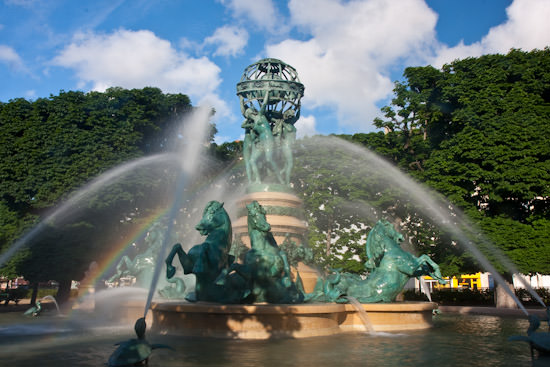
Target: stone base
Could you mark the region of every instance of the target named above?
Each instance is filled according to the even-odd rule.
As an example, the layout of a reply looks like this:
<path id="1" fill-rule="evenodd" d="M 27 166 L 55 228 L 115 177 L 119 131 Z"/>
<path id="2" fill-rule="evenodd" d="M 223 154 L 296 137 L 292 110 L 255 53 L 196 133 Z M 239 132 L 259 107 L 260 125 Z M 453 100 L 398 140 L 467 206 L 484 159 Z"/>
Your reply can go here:
<path id="1" fill-rule="evenodd" d="M 290 305 L 258 304 L 248 305 L 224 305 L 203 302 L 193 303 L 174 301 L 172 302 L 152 303 L 153 325 L 152 329 L 156 332 L 163 334 L 203 337 L 246 339 L 295 338 L 332 335 L 347 332 L 366 330 L 353 305 L 329 303 Z M 424 329 L 432 327 L 432 312 L 438 304 L 427 302 L 404 302 L 389 304 L 362 304 L 375 331 L 394 331 Z"/>
<path id="2" fill-rule="evenodd" d="M 237 201 L 237 207 L 244 210 L 245 206 L 253 201 L 258 201 L 268 212 L 266 219 L 271 227 L 271 231 L 277 243 L 282 244 L 288 234 L 290 240 L 295 241 L 297 244 L 301 244 L 307 231 L 307 225 L 305 221 L 293 215 L 289 215 L 294 211 L 301 210 L 303 203 L 298 197 L 290 193 L 272 192 L 256 192 L 244 196 Z M 246 246 L 250 247 L 250 241 L 248 235 L 247 215 L 243 215 L 232 223 L 233 232 Z M 277 214 L 273 214 L 269 213 L 270 208 L 284 208 L 290 212 L 286 214 L 281 213 Z"/>

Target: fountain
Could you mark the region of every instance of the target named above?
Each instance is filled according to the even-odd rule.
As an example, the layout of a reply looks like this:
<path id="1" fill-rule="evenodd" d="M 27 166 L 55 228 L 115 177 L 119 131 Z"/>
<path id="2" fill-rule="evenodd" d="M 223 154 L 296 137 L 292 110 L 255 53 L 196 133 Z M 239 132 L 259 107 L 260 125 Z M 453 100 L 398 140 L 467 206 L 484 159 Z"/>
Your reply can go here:
<path id="1" fill-rule="evenodd" d="M 143 301 L 122 325 L 113 325 L 111 316 L 103 323 L 96 313 L 90 319 L 86 310 L 79 311 L 78 316 L 56 321 L 42 317 L 37 320 L 5 319 L 0 314 L 0 342 L 11 347 L 0 350 L 0 358 L 12 361 L 13 365 L 35 365 L 36 360 L 46 361 L 42 365 L 81 365 L 105 363 L 112 351 L 111 344 L 128 334 L 129 321 L 152 314 L 152 339 L 171 346 L 175 351 L 156 351 L 148 362 L 152 365 L 175 366 L 217 365 L 236 366 L 259 365 L 278 366 L 289 362 L 322 365 L 371 362 L 375 365 L 405 365 L 438 364 L 443 357 L 449 366 L 462 366 L 464 352 L 472 357 L 471 366 L 500 365 L 528 365 L 531 360 L 519 343 L 507 343 L 507 335 L 523 333 L 527 326 L 526 320 L 507 320 L 486 316 L 431 315 L 436 305 L 430 302 L 414 303 L 402 302 L 380 303 L 367 290 L 376 288 L 372 278 L 362 279 L 337 271 L 324 277 L 297 259 L 291 269 L 293 255 L 276 247 L 305 249 L 307 227 L 301 208 L 301 199 L 292 191 L 288 174 L 292 169 L 292 150 L 287 149 L 294 140 L 294 124 L 298 119 L 303 88 L 291 67 L 277 60 L 267 58 L 247 68 L 238 89 L 245 122 L 245 150 L 246 192 L 215 191 L 194 195 L 184 188 L 194 168 L 184 167 L 172 190 L 176 199 L 167 211 L 165 234 L 169 234 L 183 200 L 195 201 L 192 206 L 205 208 L 202 219 L 225 208 L 229 217 L 236 217 L 231 227 L 225 227 L 225 237 L 231 230 L 239 241 L 254 250 L 240 260 L 230 255 L 225 242 L 217 256 L 211 252 L 212 248 L 203 246 L 214 232 L 214 228 L 206 228 L 213 220 L 202 222 L 190 212 L 185 220 L 199 223 L 197 230 L 208 235 L 206 240 L 197 240 L 191 235 L 177 239 L 183 244 L 174 248 L 173 257 L 179 259 L 184 272 L 194 275 L 182 275 L 172 261 L 167 261 L 167 275 L 197 278 L 194 295 L 185 290 L 187 300 L 162 298 L 156 290 L 167 246 L 173 243 L 169 235 L 165 235 L 159 248 L 149 291 L 138 292 Z M 446 214 L 447 203 L 438 201 L 396 169 L 366 150 L 334 138 L 317 138 L 300 141 L 302 151 L 312 153 L 305 158 L 334 174 L 356 176 L 367 185 L 372 183 L 373 172 L 386 178 L 381 187 L 397 187 L 421 209 L 437 218 L 436 223 L 465 237 L 458 228 L 468 227 L 468 223 Z M 373 274 L 385 260 L 377 254 L 399 245 L 399 232 L 380 221 L 380 241 L 368 240 L 369 261 L 365 265 Z M 438 278 L 437 266 L 423 258 L 410 255 L 417 262 L 409 276 L 429 273 Z M 372 225 L 385 214 L 360 202 L 364 216 Z M 119 289 L 96 293 L 96 302 L 103 297 L 111 300 L 124 299 L 123 292 Z M 339 159 L 320 162 L 316 153 L 323 148 Z M 233 178 L 223 172 L 212 186 L 218 189 Z M 137 256 L 120 266 L 121 274 L 142 259 Z M 23 244 L 20 240 L 9 253 L 0 255 L 0 264 Z M 398 287 L 392 288 L 382 301 L 393 301 Z M 231 340 L 236 339 L 269 339 L 280 338 L 277 342 Z M 208 274 L 210 262 L 219 264 L 214 274 Z M 252 218 L 260 218 L 260 226 L 250 229 Z M 58 219 L 69 208 L 69 204 L 59 213 L 51 214 Z M 216 352 L 212 353 L 212 337 L 217 337 Z M 269 228 L 260 232 L 262 218 Z M 159 156 L 148 160 L 158 165 Z M 397 258 L 408 257 L 402 249 Z M 339 333 L 337 344 L 331 336 Z M 185 161 L 193 161 L 187 153 Z M 30 235 L 41 232 L 39 227 Z M 201 244 L 190 249 L 189 244 Z M 112 308 L 126 307 L 122 303 Z"/>
<path id="2" fill-rule="evenodd" d="M 211 201 L 204 210 L 203 216 L 196 228 L 202 235 L 207 235 L 206 241 L 185 252 L 181 244 L 176 244 L 166 259 L 168 280 L 177 272 L 172 262 L 177 256 L 185 274 L 196 274 L 195 292 L 186 297 L 189 302 L 154 302 L 152 306 L 154 331 L 165 334 L 252 339 L 283 337 L 299 338 L 333 334 L 365 328 L 365 308 L 368 314 L 370 331 L 388 331 L 430 328 L 432 311 L 438 306 L 432 303 L 410 303 L 397 305 L 392 303 L 411 277 L 430 275 L 444 284 L 438 265 L 425 255 L 416 257 L 401 249 L 399 243 L 403 238 L 388 221 L 379 221 L 370 233 L 365 247 L 369 261 L 364 268 L 371 273 L 365 280 L 354 274 L 340 273 L 325 279 L 303 265 L 292 274 L 288 260 L 289 254 L 278 246 L 285 241 L 291 241 L 300 246 L 304 243 L 308 224 L 297 214 L 302 204 L 290 186 L 290 172 L 293 166 L 292 148 L 296 133 L 294 125 L 300 116 L 300 107 L 304 89 L 294 68 L 276 59 L 263 59 L 247 67 L 237 87 L 241 110 L 245 120 L 242 126 L 245 130 L 243 153 L 247 179 L 246 195 L 237 200 L 238 207 L 247 209 L 234 226 L 237 238 L 250 247 L 241 263 L 229 255 L 233 228 L 222 203 Z M 308 275 L 305 287 L 300 272 Z M 354 305 L 348 304 L 350 299 L 355 300 Z"/>

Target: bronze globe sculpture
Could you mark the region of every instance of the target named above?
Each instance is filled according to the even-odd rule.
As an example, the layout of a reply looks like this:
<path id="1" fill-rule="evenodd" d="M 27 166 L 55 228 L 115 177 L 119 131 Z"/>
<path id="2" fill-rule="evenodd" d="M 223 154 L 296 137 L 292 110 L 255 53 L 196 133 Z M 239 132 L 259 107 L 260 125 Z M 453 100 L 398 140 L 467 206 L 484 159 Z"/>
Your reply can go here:
<path id="1" fill-rule="evenodd" d="M 290 185 L 290 175 L 293 165 L 292 146 L 296 137 L 296 130 L 294 126 L 300 115 L 301 99 L 304 94 L 304 86 L 299 80 L 296 70 L 291 66 L 277 59 L 267 58 L 254 63 L 245 68 L 240 81 L 237 85 L 237 94 L 240 100 L 240 107 L 245 120 L 241 126 L 246 130 L 243 145 L 243 154 L 248 179 L 251 186 L 269 183 L 273 184 Z"/>

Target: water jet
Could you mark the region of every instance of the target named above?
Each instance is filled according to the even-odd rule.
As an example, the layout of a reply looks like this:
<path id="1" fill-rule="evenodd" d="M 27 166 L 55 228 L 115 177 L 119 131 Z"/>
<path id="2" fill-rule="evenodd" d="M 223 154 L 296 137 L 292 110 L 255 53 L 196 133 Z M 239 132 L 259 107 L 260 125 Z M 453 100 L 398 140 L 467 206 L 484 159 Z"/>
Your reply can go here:
<path id="1" fill-rule="evenodd" d="M 271 257 L 277 269 L 273 277 L 277 282 L 269 284 L 275 291 L 242 287 L 243 292 L 235 297 L 240 301 L 252 295 L 262 302 L 220 304 L 212 299 L 195 302 L 162 299 L 157 293 L 157 280 L 164 271 L 163 263 L 167 245 L 173 245 L 169 228 L 177 219 L 182 201 L 196 200 L 192 207 L 204 209 L 207 201 L 225 201 L 224 205 L 234 223 L 233 230 L 242 242 L 251 247 L 254 242 L 249 233 L 246 207 L 255 201 L 264 209 L 265 219 L 271 228 L 273 240 L 280 246 L 285 240 L 298 246 L 307 244 L 307 220 L 302 214 L 300 191 L 289 189 L 287 172 L 292 165 L 285 150 L 294 138 L 293 125 L 299 116 L 300 94 L 304 91 L 290 66 L 273 59 L 252 65 L 238 90 L 242 108 L 245 112 L 248 163 L 245 189 L 229 199 L 225 194 L 195 196 L 186 189 L 192 169 L 182 168 L 170 189 L 174 199 L 167 211 L 167 225 L 149 288 L 138 292 L 139 305 L 119 326 L 111 323 L 119 316 L 86 319 L 87 312 L 81 312 L 79 321 L 69 318 L 63 327 L 45 328 L 36 324 L 29 328 L 39 336 L 31 336 L 17 325 L 1 322 L 0 339 L 19 351 L 0 350 L 0 357 L 13 359 L 15 365 L 29 364 L 47 354 L 52 366 L 68 360 L 76 365 L 83 360 L 95 363 L 107 361 L 110 351 L 109 346 L 128 330 L 129 320 L 152 315 L 152 320 L 147 320 L 160 341 L 175 347 L 175 356 L 152 355 L 150 363 L 156 365 L 278 365 L 286 362 L 333 365 L 345 360 L 355 364 L 369 360 L 375 364 L 396 365 L 438 364 L 443 357 L 451 367 L 461 365 L 465 351 L 480 358 L 472 361 L 471 366 L 484 366 L 490 363 L 520 365 L 529 361 L 522 355 L 520 346 L 508 346 L 498 355 L 488 353 L 506 342 L 505 336 L 525 329 L 526 320 L 505 320 L 493 317 L 463 317 L 459 319 L 451 315 L 431 316 L 436 304 L 428 302 L 365 303 L 360 306 L 367 314 L 374 331 L 392 332 L 364 337 L 365 323 L 354 306 L 348 303 L 329 302 L 303 303 L 276 303 L 279 288 L 300 289 L 297 275 L 304 279 L 307 272 L 313 281 L 304 281 L 303 289 L 307 295 L 315 291 L 314 269 L 307 269 L 303 263 L 289 273 L 282 254 L 273 251 L 268 255 L 249 256 L 250 262 L 262 262 L 264 257 Z M 441 201 L 386 162 L 367 150 L 335 138 L 318 138 L 298 140 L 299 148 L 311 165 L 337 175 L 355 176 L 367 186 L 377 176 L 380 195 L 388 188 L 400 191 L 440 225 L 467 241 L 468 235 L 460 232 L 460 227 L 473 228 L 465 219 L 448 215 L 448 203 Z M 370 207 L 359 199 L 341 198 L 351 208 L 356 208 L 358 202 L 372 228 L 377 220 L 389 217 L 380 208 Z M 118 289 L 112 293 L 100 291 L 94 295 L 96 302 L 103 298 L 124 301 L 110 308 L 128 309 L 126 301 L 128 296 Z M 321 290 L 323 296 L 335 295 L 334 300 L 346 297 L 339 282 L 327 286 L 325 281 Z M 189 244 L 203 243 L 191 235 L 179 239 L 186 254 L 190 254 Z M 320 147 L 329 154 L 340 159 L 321 161 Z M 207 259 L 210 252 L 197 250 L 193 255 L 198 259 Z M 197 215 L 187 212 L 186 222 L 199 223 Z M 274 165 L 262 163 L 271 155 L 280 158 Z M 240 271 L 246 275 L 248 270 L 236 266 L 228 273 Z M 212 338 L 216 338 L 216 355 L 212 355 Z M 191 270 L 201 274 L 201 269 L 193 264 Z M 288 72 L 280 78 L 271 76 L 283 71 Z M 228 176 L 221 176 L 218 184 L 228 181 Z M 256 83 L 262 84 L 260 90 L 250 87 Z M 435 271 L 432 265 L 421 265 L 430 271 Z M 477 338 L 477 347 L 472 347 L 473 335 Z M 269 343 L 260 339 L 277 339 L 277 342 Z M 246 79 L 253 75 L 261 79 L 253 81 Z M 281 80 L 291 80 L 287 89 Z M 0 263 L 10 256 L 11 252 L 2 256 Z M 268 281 L 264 275 L 258 288 Z M 283 140 L 278 144 L 272 144 L 271 139 Z M 148 160 L 157 164 L 159 156 Z M 255 145 L 262 149 L 252 153 Z M 184 160 L 194 161 L 189 154 Z M 12 338 L 14 329 L 19 338 Z M 477 336 L 481 327 L 484 335 Z M 259 339 L 250 341 L 230 339 Z"/>

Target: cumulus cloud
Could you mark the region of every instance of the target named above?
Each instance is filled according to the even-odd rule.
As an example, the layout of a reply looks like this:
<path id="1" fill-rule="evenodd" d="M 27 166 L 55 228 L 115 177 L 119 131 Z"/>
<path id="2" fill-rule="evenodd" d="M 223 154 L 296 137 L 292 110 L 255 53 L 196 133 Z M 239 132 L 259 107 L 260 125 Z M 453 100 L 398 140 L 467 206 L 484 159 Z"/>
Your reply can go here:
<path id="1" fill-rule="evenodd" d="M 281 27 L 281 18 L 272 0 L 219 0 L 222 4 L 232 11 L 235 18 L 244 19 L 253 23 L 257 28 L 273 31 Z"/>
<path id="2" fill-rule="evenodd" d="M 204 44 L 217 46 L 216 51 L 212 54 L 215 56 L 236 56 L 243 53 L 245 47 L 248 41 L 249 34 L 245 29 L 233 26 L 226 26 L 216 29 L 213 35 L 205 39 Z"/>
<path id="3" fill-rule="evenodd" d="M 317 134 L 315 117 L 312 115 L 308 116 L 301 116 L 299 120 L 296 122 L 295 126 L 297 130 L 297 138 L 302 138 L 306 136 L 313 136 Z"/>
<path id="4" fill-rule="evenodd" d="M 490 29 L 487 35 L 478 42 L 468 45 L 461 43 L 454 47 L 441 46 L 436 55 L 432 63 L 438 67 L 453 60 L 469 57 L 477 57 L 484 54 L 497 53 L 506 53 L 512 48 L 519 48 L 525 51 L 530 51 L 535 48 L 542 49 L 550 45 L 550 2 L 546 0 L 514 0 L 512 4 L 506 9 L 507 19 L 504 23 Z"/>
<path id="5" fill-rule="evenodd" d="M 70 44 L 63 49 L 53 60 L 53 64 L 74 70 L 80 82 L 80 87 L 91 86 L 92 90 L 102 91 L 109 87 L 116 86 L 127 88 L 142 88 L 146 86 L 160 87 L 166 93 L 184 93 L 190 95 L 192 99 L 199 100 L 209 96 L 210 101 L 221 101 L 216 94 L 216 90 L 221 81 L 220 75 L 220 68 L 206 57 L 194 58 L 173 48 L 169 42 L 158 37 L 153 33 L 147 30 L 135 31 L 121 29 L 110 34 L 81 33 L 76 35 Z M 228 108 L 223 105 L 218 106 L 214 105 L 217 110 L 223 111 Z"/>
<path id="6" fill-rule="evenodd" d="M 11 47 L 4 45 L 0 45 L 0 62 L 6 63 L 11 67 L 17 70 L 24 70 L 25 68 L 22 60 L 18 53 Z"/>
<path id="7" fill-rule="evenodd" d="M 303 103 L 313 107 L 322 106 L 330 106 L 336 111 L 340 125 L 363 129 L 372 129 L 372 119 L 380 113 L 376 103 L 386 99 L 392 93 L 393 83 L 389 76 L 391 66 L 399 61 L 423 58 L 423 52 L 435 43 L 435 26 L 438 16 L 421 0 L 376 0 L 354 1 L 330 0 L 290 0 L 289 5 L 292 25 L 312 36 L 307 41 L 290 39 L 274 44 L 266 45 L 266 55 L 279 58 L 297 68 L 301 80 L 306 86 L 306 95 Z"/>

